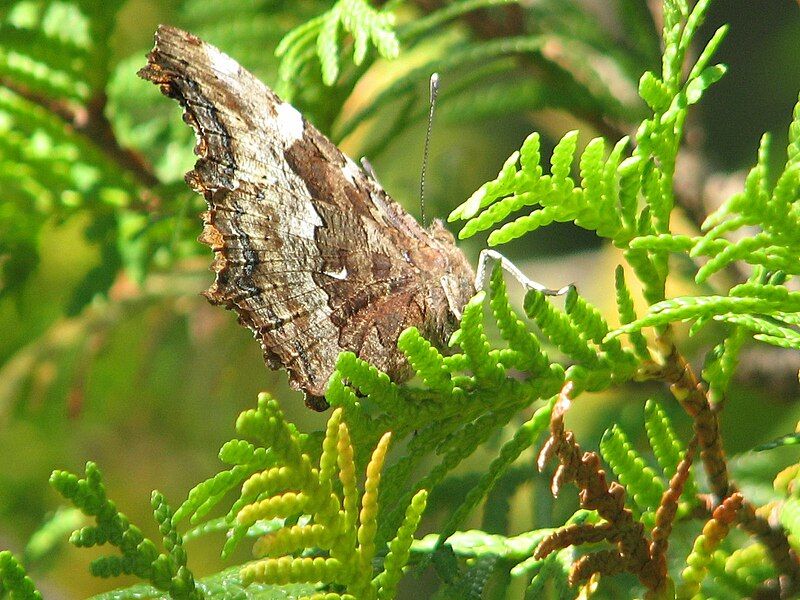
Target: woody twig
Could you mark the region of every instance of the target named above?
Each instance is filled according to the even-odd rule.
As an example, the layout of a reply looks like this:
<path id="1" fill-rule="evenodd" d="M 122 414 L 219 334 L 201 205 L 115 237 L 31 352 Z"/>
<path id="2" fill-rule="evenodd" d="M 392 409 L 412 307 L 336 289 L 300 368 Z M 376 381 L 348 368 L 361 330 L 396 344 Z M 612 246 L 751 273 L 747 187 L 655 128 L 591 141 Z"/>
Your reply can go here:
<path id="1" fill-rule="evenodd" d="M 719 430 L 719 414 L 710 403 L 704 386 L 697 377 L 691 366 L 679 352 L 671 340 L 670 329 L 659 340 L 669 350 L 664 353 L 665 358 L 660 377 L 669 383 L 671 392 L 692 419 L 696 438 L 700 449 L 700 457 L 706 472 L 714 499 L 714 505 L 718 504 L 732 492 L 725 455 Z"/>
<path id="2" fill-rule="evenodd" d="M 719 411 L 710 403 L 706 389 L 684 357 L 680 354 L 671 339 L 671 329 L 667 329 L 659 338 L 659 343 L 667 350 L 662 353 L 665 358 L 663 363 L 653 375 L 668 382 L 673 395 L 692 419 L 701 459 L 712 491 L 711 508 L 718 507 L 735 495 L 741 498 L 741 506 L 737 511 L 737 521 L 739 526 L 753 535 L 766 547 L 776 568 L 781 574 L 777 585 L 779 597 L 789 597 L 800 590 L 800 561 L 790 546 L 785 532 L 779 525 L 773 526 L 764 518 L 756 514 L 755 508 L 739 493 L 736 485 L 729 478 L 728 468 L 719 429 Z"/>
<path id="3" fill-rule="evenodd" d="M 572 382 L 566 382 L 551 415 L 550 436 L 539 455 L 538 464 L 541 471 L 550 458 L 555 458 L 560 462 L 552 481 L 552 492 L 557 495 L 563 484 L 573 482 L 580 488 L 580 503 L 583 508 L 596 511 L 606 522 L 596 526 L 576 525 L 557 530 L 542 542 L 534 554 L 534 558 L 543 558 L 552 552 L 569 546 L 607 541 L 615 548 L 582 557 L 573 566 L 570 576 L 570 584 L 584 582 L 593 574 L 609 575 L 625 571 L 635 574 L 650 593 L 651 598 L 660 597 L 667 589 L 666 561 L 653 559 L 650 550 L 651 545 L 644 533 L 644 525 L 635 519 L 631 511 L 625 507 L 626 490 L 616 482 L 608 484 L 597 453 L 584 452 L 574 438 L 574 434 L 564 428 L 564 415 L 571 404 Z"/>

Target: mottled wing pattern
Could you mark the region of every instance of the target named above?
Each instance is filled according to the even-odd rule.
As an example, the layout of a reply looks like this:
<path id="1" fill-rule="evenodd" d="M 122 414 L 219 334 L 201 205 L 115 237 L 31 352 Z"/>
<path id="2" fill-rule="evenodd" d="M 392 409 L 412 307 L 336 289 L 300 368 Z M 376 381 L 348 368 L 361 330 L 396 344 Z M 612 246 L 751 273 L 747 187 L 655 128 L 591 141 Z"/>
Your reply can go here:
<path id="1" fill-rule="evenodd" d="M 164 94 L 177 100 L 184 108 L 184 120 L 197 131 L 197 164 L 185 177 L 191 187 L 206 198 L 210 210 L 204 214 L 205 228 L 200 239 L 214 249 L 216 280 L 206 293 L 210 301 L 234 310 L 260 341 L 269 366 L 287 368 L 292 386 L 308 393 L 310 405 L 319 404 L 339 352 L 350 349 L 399 380 L 406 374 L 406 363 L 396 346 L 398 334 L 412 324 L 433 337 L 446 336 L 453 308 L 458 312 L 473 291 L 470 267 L 444 230 L 426 231 L 293 108 L 227 55 L 192 35 L 170 27 L 158 27 L 155 46 L 139 75 L 159 85 Z"/>

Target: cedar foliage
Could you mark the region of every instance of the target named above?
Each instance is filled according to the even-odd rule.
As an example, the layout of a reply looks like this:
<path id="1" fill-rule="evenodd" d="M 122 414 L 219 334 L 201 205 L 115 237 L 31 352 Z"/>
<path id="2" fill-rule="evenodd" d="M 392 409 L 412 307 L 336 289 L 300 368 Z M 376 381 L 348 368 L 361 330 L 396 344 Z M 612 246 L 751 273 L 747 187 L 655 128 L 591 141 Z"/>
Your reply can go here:
<path id="1" fill-rule="evenodd" d="M 448 82 L 439 97 L 442 119 L 466 121 L 546 107 L 567 111 L 600 135 L 588 142 L 570 131 L 547 153 L 540 134 L 532 133 L 497 174 L 451 214 L 463 239 L 487 230 L 489 245 L 502 245 L 556 222 L 571 222 L 617 247 L 624 265 L 605 275 L 616 286 L 616 314 L 605 315 L 574 288 L 561 300 L 528 290 L 521 314 L 510 299 L 500 268 L 466 307 L 448 353 L 434 347 L 411 328 L 398 341 L 418 377 L 402 386 L 348 352 L 341 355 L 326 396 L 333 409 L 324 432 L 304 433 L 286 419 L 277 401 L 266 394 L 237 420 L 237 435 L 218 454 L 229 467 L 196 485 L 176 510 L 156 491 L 151 501 L 161 540 L 148 539 L 109 499 L 98 466 L 88 463 L 84 477 L 57 470 L 50 480 L 56 490 L 93 521 L 70 536 L 76 547 L 111 545 L 120 551 L 93 561 L 96 576 L 136 575 L 145 582 L 106 597 L 206 597 L 393 598 L 401 578 L 433 568 L 440 582 L 437 597 L 495 598 L 524 589 L 526 597 L 620 596 L 659 598 L 772 594 L 787 598 L 800 591 L 800 565 L 793 545 L 800 530 L 796 463 L 777 474 L 769 503 L 758 505 L 738 486 L 724 450 L 721 422 L 745 345 L 755 342 L 800 351 L 800 296 L 792 284 L 800 265 L 800 101 L 793 113 L 784 158 L 765 135 L 743 188 L 706 219 L 695 236 L 673 231 L 680 149 L 689 110 L 726 71 L 712 60 L 727 31 L 724 26 L 705 41 L 697 36 L 711 1 L 665 0 L 659 20 L 639 1 L 614 2 L 617 29 L 608 29 L 578 3 L 463 0 L 447 3 L 351 0 L 329 2 L 236 2 L 229 6 L 188 1 L 180 8 L 181 24 L 233 54 L 252 40 L 276 50 L 277 59 L 261 52 L 248 66 L 276 73 L 276 88 L 336 140 L 371 127 L 362 149 L 372 160 L 387 151 L 395 137 L 424 118 L 427 74 L 436 69 Z M 98 247 L 100 262 L 70 292 L 66 313 L 87 330 L 114 326 L 122 304 L 148 299 L 159 276 L 178 276 L 203 249 L 194 243 L 197 200 L 175 175 L 189 166 L 190 133 L 152 90 L 134 78 L 139 55 L 113 62 L 108 46 L 124 3 L 20 0 L 3 5 L 0 51 L 0 170 L 5 192 L 0 213 L 0 294 L 14 297 L 33 276 L 49 224 L 82 219 L 87 240 Z M 550 493 L 577 486 L 579 508 L 566 518 L 513 535 L 463 529 L 478 507 L 508 525 L 511 496 L 538 478 L 525 458 L 535 450 L 540 471 L 556 463 Z M 627 394 L 647 381 L 670 388 L 642 407 L 646 445 L 620 423 L 610 425 L 595 452 L 564 424 L 564 415 L 588 393 Z M 186 543 L 218 531 L 227 531 L 226 558 L 245 540 L 254 539 L 255 560 L 201 578 L 192 574 Z M 0 555 L 0 591 L 19 598 L 41 598 L 19 559 L 4 551 Z M 676 322 L 716 339 L 698 375 Z M 669 297 L 667 284 L 678 276 L 671 255 L 681 255 L 694 267 L 695 293 Z M 390 61 L 403 66 L 381 81 L 369 104 L 348 108 L 360 84 Z M 456 469 L 483 448 L 493 459 L 468 481 Z M 432 535 L 415 536 L 422 516 L 436 508 L 444 514 Z M 123 279 L 137 282 L 139 294 L 121 300 L 108 292 Z M 638 89 L 639 99 L 614 97 L 607 74 L 610 66 L 615 84 Z M 683 409 L 693 433 L 679 429 L 668 403 Z M 62 513 L 45 527 L 57 533 L 74 514 Z M 795 434 L 756 449 L 769 450 L 798 442 Z M 716 283 L 721 271 L 746 280 Z M 210 518 L 219 506 L 228 506 L 223 517 Z M 45 355 L 32 346 L 32 362 Z"/>

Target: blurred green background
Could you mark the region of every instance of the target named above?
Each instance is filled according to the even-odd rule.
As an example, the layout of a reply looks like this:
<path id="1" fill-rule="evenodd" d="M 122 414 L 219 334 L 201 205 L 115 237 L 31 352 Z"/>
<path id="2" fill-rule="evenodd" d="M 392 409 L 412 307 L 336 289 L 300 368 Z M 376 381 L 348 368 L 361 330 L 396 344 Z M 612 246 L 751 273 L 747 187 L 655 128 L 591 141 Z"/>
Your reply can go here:
<path id="1" fill-rule="evenodd" d="M 268 389 L 282 400 L 287 415 L 302 429 L 319 429 L 327 417 L 305 410 L 299 393 L 288 391 L 283 373 L 266 370 L 257 344 L 231 313 L 209 305 L 198 294 L 211 283 L 210 251 L 193 240 L 200 231 L 201 200 L 188 192 L 181 178 L 192 162 L 193 133 L 180 120 L 178 107 L 134 75 L 143 64 L 158 22 L 181 26 L 212 42 L 272 85 L 276 80 L 275 45 L 288 30 L 325 9 L 326 2 L 224 2 L 132 0 L 122 4 L 102 50 L 109 75 L 105 113 L 121 146 L 139 151 L 158 175 L 162 217 L 150 220 L 144 207 L 125 215 L 103 210 L 43 211 L 35 232 L 26 238 L 27 219 L 12 189 L 21 176 L 2 160 L 0 178 L 12 191 L 0 197 L 0 236 L 36 240 L 38 255 L 34 269 L 25 269 L 20 246 L 6 245 L 0 259 L 16 266 L 3 272 L 0 303 L 0 546 L 23 556 L 30 537 L 62 503 L 46 482 L 53 468 L 81 472 L 87 459 L 96 461 L 104 472 L 110 496 L 149 535 L 154 534 L 149 503 L 150 489 L 160 489 L 176 506 L 191 486 L 220 469 L 215 452 L 232 435 L 236 414 L 254 404 L 257 392 Z M 739 181 L 728 176 L 751 166 L 761 133 L 772 131 L 780 148 L 800 83 L 800 9 L 797 2 L 772 0 L 759 2 L 714 2 L 702 40 L 722 23 L 730 23 L 731 29 L 718 57 L 730 70 L 695 111 L 688 142 L 703 158 L 706 183 Z M 545 68 L 538 73 L 552 84 L 528 107 L 468 114 L 469 103 L 492 100 L 490 95 L 463 96 L 444 102 L 435 121 L 427 181 L 427 216 L 443 218 L 499 169 L 506 157 L 535 129 L 544 132 L 549 144 L 574 127 L 605 133 L 626 131 L 625 114 L 634 123 L 641 109 L 631 98 L 631 79 L 620 79 L 625 96 L 611 126 L 558 101 L 559 79 Z M 601 306 L 609 301 L 616 256 L 585 233 L 565 226 L 551 228 L 504 250 L 526 273 L 552 287 L 572 282 Z M 312 86 L 298 91 L 297 104 L 330 133 L 399 75 L 444 53 L 450 39 L 484 35 L 467 20 L 429 37 L 395 62 L 377 61 L 363 73 L 350 74 L 353 90 L 331 89 L 329 98 Z M 401 110 L 387 103 L 374 119 L 343 140 L 342 148 L 356 157 L 386 138 L 372 162 L 385 188 L 415 215 L 419 214 L 418 184 L 426 123 L 418 117 L 387 135 L 387 125 Z M 722 417 L 730 453 L 794 429 L 798 417 L 796 377 L 765 389 L 756 374 L 739 386 Z M 97 552 L 67 548 L 63 532 L 52 532 L 27 549 L 32 574 L 47 598 L 79 598 L 124 584 L 90 578 L 87 567 Z M 643 387 L 619 397 L 588 398 L 571 417 L 584 447 L 593 447 L 611 421 L 635 432 L 642 417 L 642 400 L 664 390 Z M 510 516 L 474 515 L 471 526 L 502 525 L 509 534 L 556 522 L 569 508 L 554 511 L 544 477 L 512 491 L 515 510 Z M 735 464 L 754 491 L 765 489 L 789 452 L 754 462 L 746 457 Z M 597 17 L 611 44 L 624 37 L 617 26 L 620 3 L 584 2 L 566 3 Z M 219 538 L 188 546 L 192 566 L 199 575 L 220 569 Z M 6 34 L 26 18 L 63 3 L 6 2 L 0 10 Z M 627 39 L 607 61 L 623 62 L 629 47 L 643 52 L 626 67 L 632 72 L 651 66 L 637 40 Z M 464 480 L 454 480 L 452 494 L 469 482 L 470 465 L 481 467 L 500 439 L 460 468 Z M 33 152 L 26 173 L 47 187 L 49 163 Z M 400 4 L 400 22 L 413 20 L 438 2 Z M 553 10 L 554 21 L 541 27 L 571 27 L 570 14 L 542 1 L 539 11 Z M 465 72 L 443 70 L 443 91 L 466 82 Z M 425 78 L 419 82 L 414 111 L 425 114 Z M 0 136 L 14 140 L 15 122 L 0 117 Z M 3 67 L 0 85 L 15 86 L 13 69 Z M 791 365 L 792 356 L 777 353 L 765 362 Z M 472 240 L 464 248 L 474 259 L 482 240 Z M 28 143 L 37 140 L 29 131 L 17 132 Z M 125 252 L 147 254 L 147 260 L 131 259 Z M 13 53 L 5 48 L 0 61 L 13 61 Z M 708 338 L 688 342 L 707 349 Z M 79 31 L 80 19 L 62 25 Z M 120 247 L 127 226 L 134 232 Z M 425 528 L 435 527 L 436 509 Z"/>

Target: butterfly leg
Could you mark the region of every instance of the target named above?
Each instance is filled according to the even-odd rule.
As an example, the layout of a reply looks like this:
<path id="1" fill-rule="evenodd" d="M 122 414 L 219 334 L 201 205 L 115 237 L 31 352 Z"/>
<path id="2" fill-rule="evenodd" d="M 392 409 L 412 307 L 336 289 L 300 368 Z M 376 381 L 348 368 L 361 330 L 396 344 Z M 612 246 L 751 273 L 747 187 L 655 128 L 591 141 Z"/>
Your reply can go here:
<path id="1" fill-rule="evenodd" d="M 491 249 L 485 249 L 480 252 L 475 282 L 475 289 L 480 290 L 484 289 L 486 277 L 489 267 L 498 261 L 502 268 L 516 279 L 522 286 L 528 290 L 536 290 L 546 295 L 555 296 L 564 295 L 574 288 L 574 284 L 569 284 L 557 290 L 550 289 L 537 282 L 530 279 L 509 260 L 500 253 Z"/>

